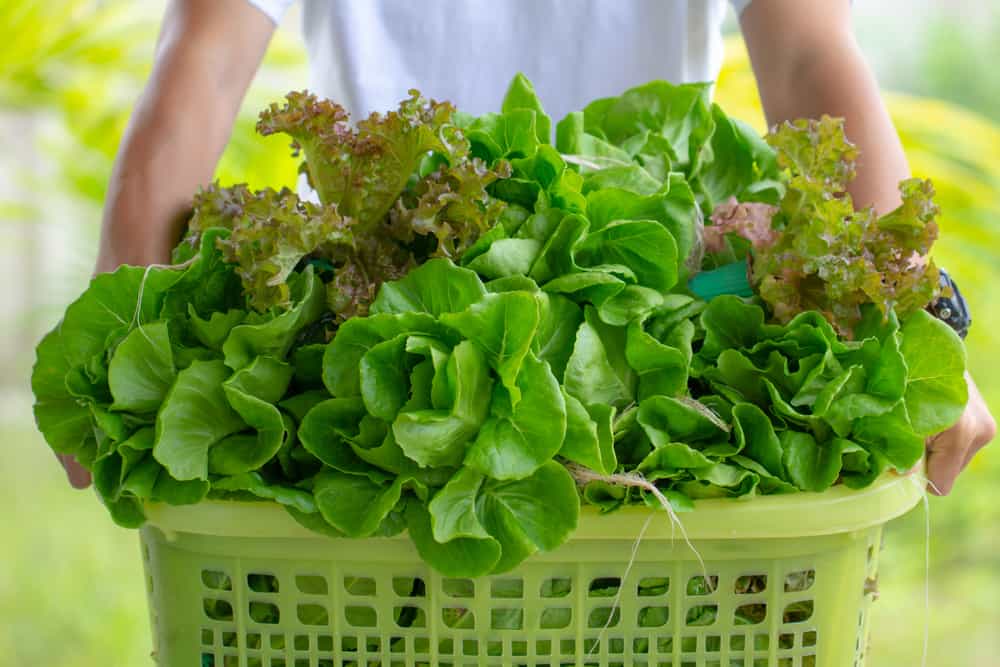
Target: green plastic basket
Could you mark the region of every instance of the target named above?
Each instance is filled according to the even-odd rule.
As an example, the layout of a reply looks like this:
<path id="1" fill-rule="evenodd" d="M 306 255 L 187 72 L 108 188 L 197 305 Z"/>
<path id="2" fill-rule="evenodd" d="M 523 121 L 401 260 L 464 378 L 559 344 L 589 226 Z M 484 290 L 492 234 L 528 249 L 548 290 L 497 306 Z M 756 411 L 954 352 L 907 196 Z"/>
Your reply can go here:
<path id="1" fill-rule="evenodd" d="M 445 578 L 422 563 L 409 538 L 330 539 L 307 532 L 275 505 L 213 502 L 185 507 L 151 506 L 141 534 L 154 636 L 154 657 L 162 667 L 464 667 L 468 666 L 735 667 L 863 666 L 882 525 L 912 508 L 921 496 L 919 485 L 904 477 L 886 477 L 862 492 L 838 487 L 823 493 L 766 497 L 749 500 L 704 500 L 681 518 L 693 545 L 704 559 L 705 570 L 662 512 L 655 514 L 637 548 L 636 541 L 651 512 L 641 507 L 604 515 L 585 509 L 574 537 L 557 551 L 536 555 L 510 573 L 472 580 Z"/>

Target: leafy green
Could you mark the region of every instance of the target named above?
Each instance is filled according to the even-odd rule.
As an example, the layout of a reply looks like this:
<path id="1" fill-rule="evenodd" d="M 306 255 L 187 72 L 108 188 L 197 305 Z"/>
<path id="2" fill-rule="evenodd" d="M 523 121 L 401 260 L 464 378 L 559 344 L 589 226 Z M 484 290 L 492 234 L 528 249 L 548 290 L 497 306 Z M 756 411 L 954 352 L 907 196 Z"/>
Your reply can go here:
<path id="1" fill-rule="evenodd" d="M 222 385 L 232 374 L 221 360 L 209 361 L 197 361 L 178 373 L 176 382 L 164 400 L 156 421 L 156 438 L 152 454 L 176 480 L 208 479 L 209 449 L 224 438 L 245 428 L 246 424 L 237 412 L 230 407 Z"/>
<path id="2" fill-rule="evenodd" d="M 499 112 L 474 118 L 413 94 L 395 111 L 350 125 L 342 108 L 299 92 L 262 114 L 260 130 L 290 134 L 320 203 L 307 202 L 291 192 L 211 185 L 196 196 L 192 219 L 169 267 L 127 267 L 97 278 L 39 345 L 32 380 L 38 426 L 55 452 L 71 454 L 92 471 L 97 494 L 116 523 L 132 527 L 143 524 L 145 503 L 191 504 L 206 500 L 278 503 L 305 528 L 334 538 L 390 536 L 407 530 L 422 559 L 448 578 L 506 573 L 531 555 L 559 548 L 576 528 L 582 501 L 609 512 L 631 504 L 659 507 L 658 494 L 632 485 L 640 475 L 679 511 L 696 509 L 696 500 L 868 486 L 888 469 L 909 470 L 923 454 L 925 439 L 956 422 L 967 398 L 964 348 L 948 327 L 920 309 L 933 293 L 934 265 L 915 262 L 936 236 L 931 187 L 915 180 L 903 183 L 903 206 L 885 216 L 855 209 L 845 193 L 856 156 L 838 121 L 795 122 L 781 127 L 765 140 L 709 102 L 709 85 L 652 83 L 592 103 L 553 126 L 528 79 L 516 77 Z M 748 272 L 755 290 L 700 300 L 699 283 Z M 587 594 L 613 597 L 620 585 L 601 580 Z M 517 629 L 524 619 L 498 612 L 495 627 Z M 639 625 L 661 626 L 665 616 L 640 609 Z M 471 612 L 458 609 L 448 622 L 470 628 Z M 691 623 L 708 623 L 715 612 L 690 612 Z M 353 582 L 348 592 L 373 592 L 369 584 Z M 396 619 L 407 627 L 416 621 L 410 609 Z M 709 590 L 695 581 L 690 595 Z"/>

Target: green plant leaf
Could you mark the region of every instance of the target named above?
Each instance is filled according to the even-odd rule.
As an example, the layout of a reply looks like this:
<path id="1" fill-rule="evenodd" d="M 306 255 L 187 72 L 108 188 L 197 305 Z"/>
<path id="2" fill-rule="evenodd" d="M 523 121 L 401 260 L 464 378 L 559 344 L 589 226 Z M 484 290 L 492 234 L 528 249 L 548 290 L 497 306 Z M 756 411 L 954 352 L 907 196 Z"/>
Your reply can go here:
<path id="1" fill-rule="evenodd" d="M 605 404 L 595 404 L 589 409 L 563 388 L 563 394 L 566 406 L 567 422 L 566 434 L 559 452 L 562 457 L 580 464 L 601 474 L 608 475 L 613 474 L 617 466 L 612 429 L 614 409 Z"/>
<path id="2" fill-rule="evenodd" d="M 639 400 L 656 395 L 675 396 L 683 393 L 687 389 L 689 363 L 691 356 L 691 342 L 694 335 L 694 325 L 689 321 L 683 321 L 668 332 L 665 342 L 659 341 L 648 332 L 644 325 L 646 317 L 639 317 L 631 322 L 627 328 L 625 353 L 629 364 L 638 374 L 638 396 Z"/>
<path id="3" fill-rule="evenodd" d="M 692 399 L 686 398 L 679 399 L 666 396 L 653 396 L 641 401 L 637 417 L 638 421 L 643 427 L 655 446 L 669 442 L 691 442 L 713 440 L 726 437 L 729 427 L 706 406 Z"/>
<path id="4" fill-rule="evenodd" d="M 283 396 L 291 380 L 293 369 L 290 365 L 270 357 L 258 357 L 248 366 L 233 374 L 223 385 L 224 393 L 230 405 L 255 432 L 251 433 L 242 432 L 227 436 L 213 446 L 209 451 L 209 471 L 215 474 L 234 475 L 255 471 L 276 456 L 279 450 L 288 442 L 294 438 L 295 426 L 291 419 L 283 414 L 274 404 Z"/>
<path id="5" fill-rule="evenodd" d="M 212 490 L 217 491 L 243 491 L 248 492 L 261 499 L 272 500 L 286 507 L 291 508 L 300 512 L 310 514 L 318 511 L 313 496 L 307 491 L 279 484 L 270 484 L 257 472 L 248 472 L 242 474 L 218 479 L 212 482 Z"/>
<path id="6" fill-rule="evenodd" d="M 532 84 L 523 74 L 518 73 L 514 78 L 508 88 L 502 103 L 502 112 L 507 113 L 517 110 L 533 110 L 538 142 L 545 144 L 551 143 L 551 120 L 545 113 Z"/>
<path id="7" fill-rule="evenodd" d="M 371 307 L 372 314 L 387 313 L 428 313 L 436 318 L 445 313 L 461 312 L 484 297 L 486 292 L 480 280 L 474 271 L 456 266 L 451 261 L 444 259 L 433 259 L 415 269 L 399 280 L 384 283 Z"/>
<path id="8" fill-rule="evenodd" d="M 499 294 L 488 294 L 479 301 L 460 313 L 449 314 L 441 317 L 442 322 L 460 332 L 462 336 L 476 344 L 484 353 L 489 364 L 497 373 L 511 397 L 511 401 L 515 406 L 520 399 L 520 389 L 517 379 L 529 350 L 539 323 L 539 304 L 533 294 L 524 292 L 507 292 Z"/>
<path id="9" fill-rule="evenodd" d="M 560 449 L 566 430 L 566 406 L 558 383 L 547 363 L 528 356 L 524 362 L 516 383 L 523 399 L 515 405 L 506 391 L 498 387 L 494 391 L 490 407 L 490 416 L 481 427 L 475 440 L 464 459 L 466 465 L 494 479 L 519 479 L 528 476 L 556 454 Z"/>
<path id="10" fill-rule="evenodd" d="M 769 418 L 759 407 L 750 403 L 738 403 L 732 408 L 733 424 L 737 446 L 745 456 L 753 460 L 766 470 L 769 475 L 779 479 L 786 479 L 787 473 L 783 464 L 784 454 L 782 444 Z"/>
<path id="11" fill-rule="evenodd" d="M 492 381 L 489 376 L 487 363 L 482 352 L 471 341 L 464 341 L 453 349 L 447 365 L 447 374 L 454 391 L 454 401 L 450 409 L 430 409 L 400 412 L 393 423 L 392 429 L 398 443 L 408 457 L 422 466 L 435 466 L 458 465 L 464 458 L 467 446 L 485 421 L 489 408 Z"/>
<path id="12" fill-rule="evenodd" d="M 407 346 L 409 338 L 406 334 L 401 334 L 393 339 L 379 343 L 371 347 L 360 360 L 360 390 L 368 413 L 380 419 L 391 422 L 408 399 L 409 389 L 409 365 L 407 357 Z"/>
<path id="13" fill-rule="evenodd" d="M 193 362 L 189 367 L 179 372 L 176 381 L 164 401 L 156 421 L 156 440 L 153 450 L 154 457 L 164 466 L 173 478 L 180 481 L 200 479 L 207 480 L 208 472 L 209 449 L 223 438 L 246 428 L 245 421 L 229 406 L 223 388 L 223 382 L 229 378 L 231 372 L 221 360 Z"/>
<path id="14" fill-rule="evenodd" d="M 313 490 L 316 505 L 323 516 L 329 523 L 349 537 L 365 537 L 373 535 L 400 500 L 403 484 L 407 481 L 403 476 L 388 484 L 379 484 L 364 476 L 353 475 L 331 470 L 324 470 L 316 478 Z"/>
<path id="15" fill-rule="evenodd" d="M 582 266 L 593 266 L 603 264 L 621 264 L 630 268 L 635 274 L 639 284 L 660 291 L 667 291 L 677 282 L 677 245 L 669 231 L 659 223 L 650 221 L 616 221 L 588 234 L 581 242 L 576 251 L 576 259 Z"/>
<path id="16" fill-rule="evenodd" d="M 476 515 L 476 499 L 485 478 L 482 474 L 467 467 L 461 467 L 443 488 L 435 494 L 428 506 L 435 541 L 445 543 L 456 538 L 484 539 L 490 537 Z"/>
<path id="17" fill-rule="evenodd" d="M 434 539 L 431 517 L 427 509 L 421 503 L 408 503 L 405 516 L 409 534 L 413 541 L 422 560 L 444 575 L 450 577 L 477 577 L 490 573 L 499 561 L 501 554 L 501 547 L 499 542 L 491 537 L 480 539 L 459 537 L 442 544 Z"/>
<path id="18" fill-rule="evenodd" d="M 481 489 L 477 507 L 478 513 L 487 529 L 499 523 L 507 530 L 490 533 L 505 547 L 504 533 L 521 534 L 539 550 L 549 551 L 561 545 L 576 528 L 579 514 L 579 498 L 574 480 L 564 467 L 552 460 L 539 467 L 530 477 L 512 481 L 487 481 Z"/>
<path id="19" fill-rule="evenodd" d="M 264 355 L 283 360 L 287 355 L 297 335 L 303 328 L 319 319 L 325 309 L 325 288 L 322 282 L 313 272 L 311 265 L 303 273 L 294 275 L 290 281 L 293 304 L 290 309 L 260 323 L 244 323 L 234 327 L 222 347 L 226 364 L 231 369 L 238 370 L 250 364 L 257 356 Z"/>
<path id="20" fill-rule="evenodd" d="M 176 377 L 166 321 L 139 326 L 130 332 L 115 350 L 108 368 L 108 383 L 114 402 L 111 409 L 138 413 L 156 412 Z"/>
<path id="21" fill-rule="evenodd" d="M 541 249 L 541 243 L 533 239 L 510 238 L 497 240 L 492 243 L 487 251 L 479 255 L 468 263 L 467 267 L 489 280 L 517 275 L 525 275 L 529 273 Z"/>
<path id="22" fill-rule="evenodd" d="M 926 436 L 938 433 L 948 428 L 960 418 L 968 399 L 968 390 L 964 375 L 966 364 L 964 346 L 954 331 L 944 323 L 923 311 L 917 311 L 906 320 L 901 330 L 902 338 L 900 349 L 907 367 L 907 382 L 904 400 L 911 425 L 916 434 Z"/>
<path id="23" fill-rule="evenodd" d="M 835 482 L 841 472 L 843 452 L 846 446 L 851 445 L 850 441 L 837 438 L 826 442 L 817 442 L 811 434 L 802 432 L 783 430 L 779 436 L 783 453 L 783 463 L 790 480 L 801 490 L 817 492 L 827 489 Z"/>

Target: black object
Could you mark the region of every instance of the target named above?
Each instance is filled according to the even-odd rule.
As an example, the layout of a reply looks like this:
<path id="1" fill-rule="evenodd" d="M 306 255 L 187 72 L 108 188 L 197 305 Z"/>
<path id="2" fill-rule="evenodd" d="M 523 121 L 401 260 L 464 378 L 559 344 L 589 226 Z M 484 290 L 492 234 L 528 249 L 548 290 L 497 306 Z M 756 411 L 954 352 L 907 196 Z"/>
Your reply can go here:
<path id="1" fill-rule="evenodd" d="M 957 285 L 944 269 L 939 269 L 939 278 L 942 295 L 927 307 L 930 313 L 950 326 L 961 338 L 965 338 L 972 323 L 972 319 L 968 306 Z"/>

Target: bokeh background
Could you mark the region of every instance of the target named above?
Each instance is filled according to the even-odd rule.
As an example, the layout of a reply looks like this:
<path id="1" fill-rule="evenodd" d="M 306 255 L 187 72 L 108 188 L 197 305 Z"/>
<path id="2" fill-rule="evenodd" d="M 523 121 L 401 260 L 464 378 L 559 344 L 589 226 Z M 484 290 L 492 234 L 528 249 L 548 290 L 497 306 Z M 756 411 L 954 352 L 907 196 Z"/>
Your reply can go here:
<path id="1" fill-rule="evenodd" d="M 93 265 L 103 196 L 113 157 L 131 107 L 147 75 L 164 0 L 3 0 L 0 4 L 0 316 L 4 320 L 0 358 L 0 663 L 20 667 L 109 667 L 149 665 L 149 629 L 136 533 L 115 527 L 91 492 L 72 492 L 32 424 L 28 383 L 34 344 L 84 286 Z M 959 279 L 977 320 L 967 343 L 971 366 L 995 413 L 1000 412 L 1000 311 L 991 298 L 1000 284 L 1000 39 L 1000 11 L 987 2 L 966 0 L 884 0 L 854 3 L 857 37 L 877 72 L 915 174 L 934 178 L 943 212 L 937 258 Z M 871 667 L 919 666 L 926 618 L 929 622 L 930 666 L 1000 667 L 1000 455 L 995 446 L 974 461 L 949 498 L 930 501 L 930 607 L 924 606 L 925 513 L 920 508 L 889 526 L 872 634 Z M 251 185 L 293 184 L 295 167 L 283 140 L 257 138 L 252 131 L 257 110 L 288 90 L 309 84 L 295 10 L 280 29 L 246 101 L 217 175 L 224 182 L 248 181 Z M 726 61 L 716 95 L 728 112 L 764 126 L 746 54 L 731 16 Z"/>

